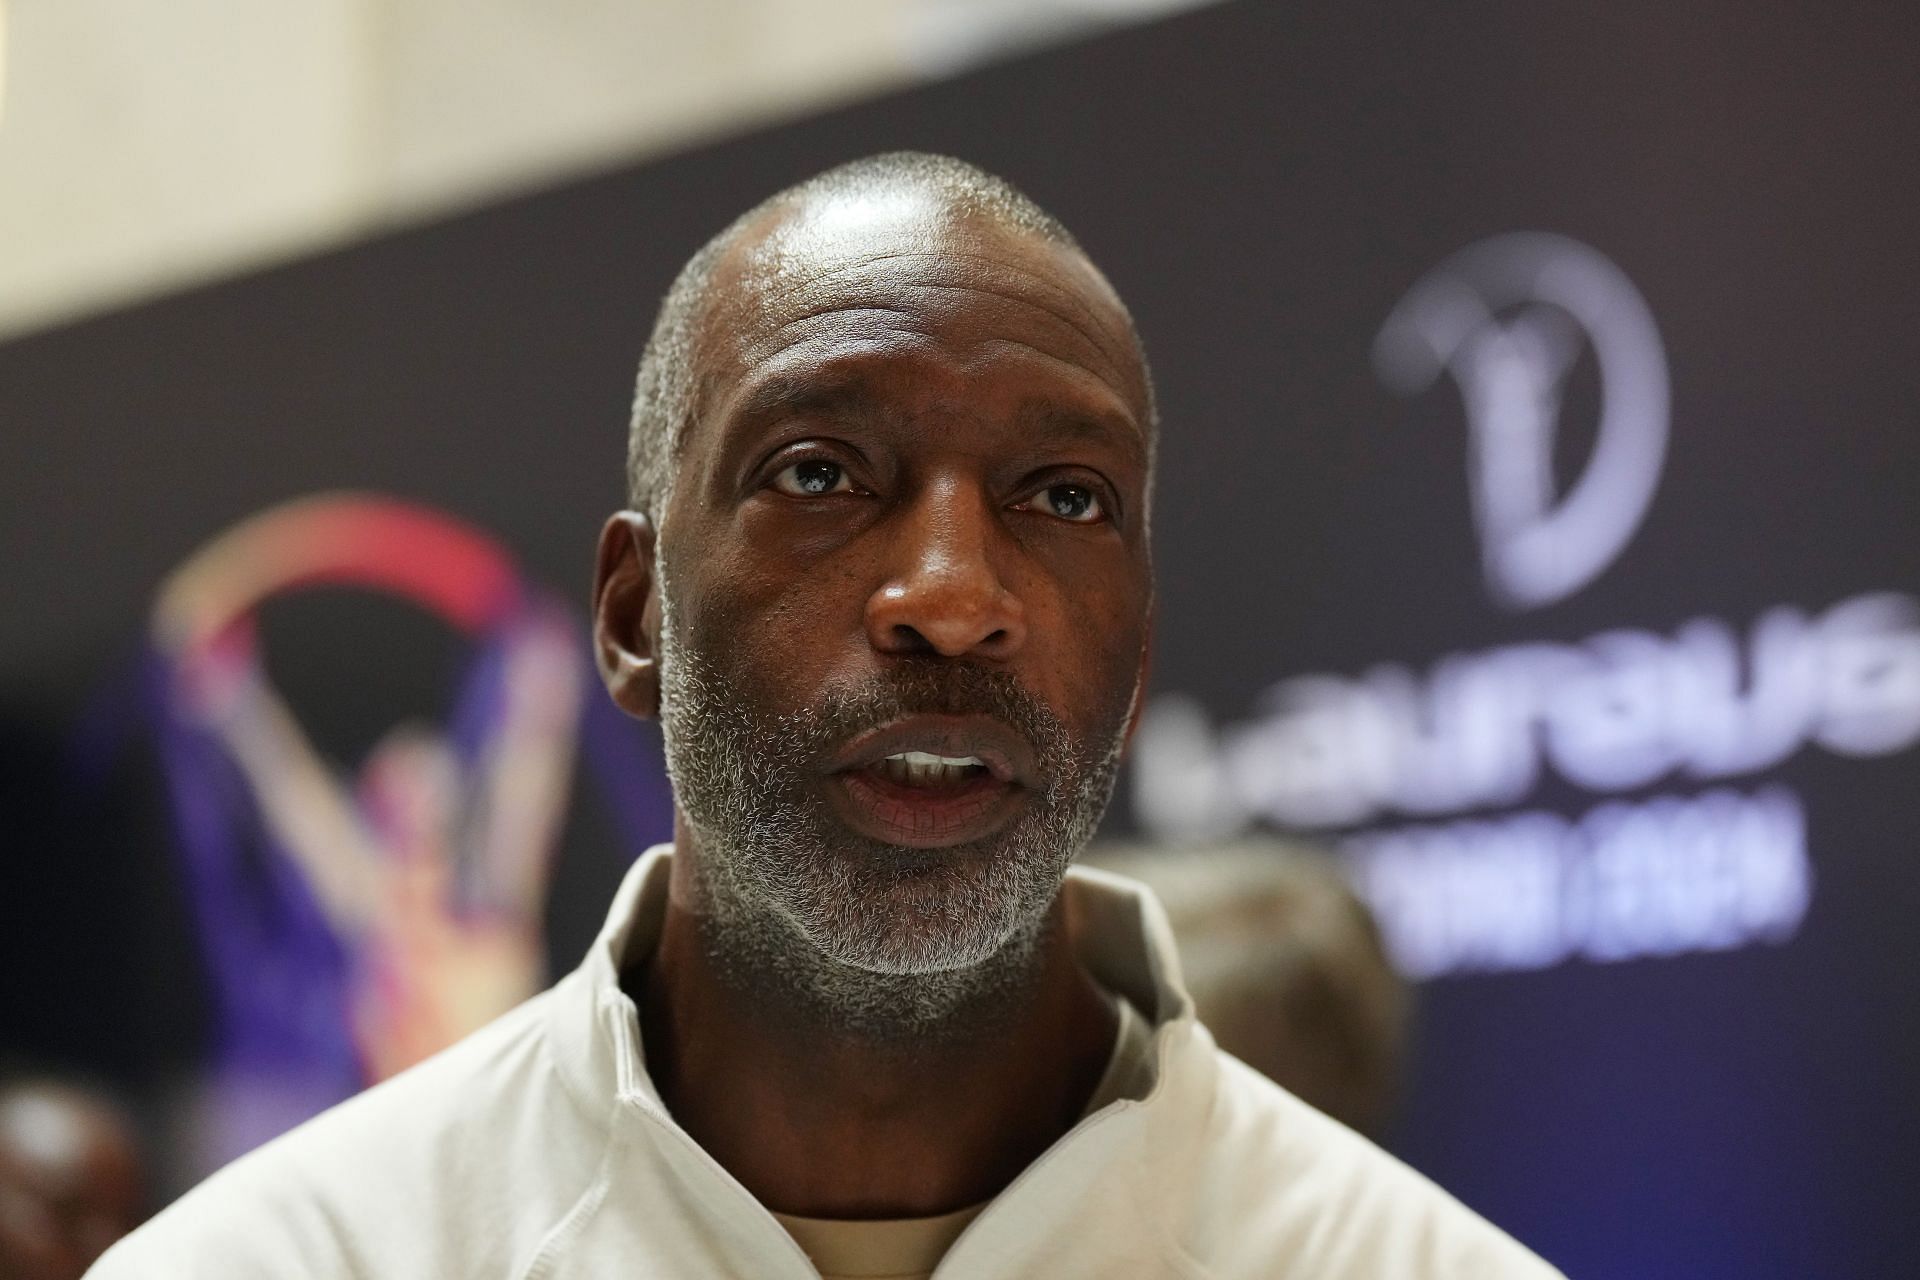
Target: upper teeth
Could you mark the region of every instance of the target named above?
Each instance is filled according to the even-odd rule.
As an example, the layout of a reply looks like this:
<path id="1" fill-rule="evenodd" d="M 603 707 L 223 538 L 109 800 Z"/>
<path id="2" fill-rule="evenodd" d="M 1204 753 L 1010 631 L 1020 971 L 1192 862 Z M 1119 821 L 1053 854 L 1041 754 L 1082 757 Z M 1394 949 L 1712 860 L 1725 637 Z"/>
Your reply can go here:
<path id="1" fill-rule="evenodd" d="M 983 766 L 983 762 L 976 757 L 947 757 L 935 754 L 917 751 L 907 751 L 887 756 L 886 760 L 901 762 L 910 765 L 924 766 L 941 765 L 952 767 Z"/>
<path id="2" fill-rule="evenodd" d="M 954 783 L 975 775 L 972 771 L 985 769 L 985 764 L 976 757 L 950 757 L 919 751 L 907 751 L 886 756 L 879 764 L 880 773 L 894 781 L 915 786 Z"/>

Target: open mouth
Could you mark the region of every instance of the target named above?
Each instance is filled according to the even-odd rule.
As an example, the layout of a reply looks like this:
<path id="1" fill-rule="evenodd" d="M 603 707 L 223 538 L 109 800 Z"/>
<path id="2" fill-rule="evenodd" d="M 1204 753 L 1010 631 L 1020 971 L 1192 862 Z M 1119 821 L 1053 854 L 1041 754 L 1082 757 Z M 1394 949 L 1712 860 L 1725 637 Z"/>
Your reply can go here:
<path id="1" fill-rule="evenodd" d="M 849 747 L 828 777 L 828 792 L 843 820 L 860 833 L 886 843 L 929 849 L 983 838 L 1009 821 L 1025 803 L 1030 783 L 1030 748 L 1005 726 L 985 718 L 919 716 L 899 721 L 863 736 Z"/>

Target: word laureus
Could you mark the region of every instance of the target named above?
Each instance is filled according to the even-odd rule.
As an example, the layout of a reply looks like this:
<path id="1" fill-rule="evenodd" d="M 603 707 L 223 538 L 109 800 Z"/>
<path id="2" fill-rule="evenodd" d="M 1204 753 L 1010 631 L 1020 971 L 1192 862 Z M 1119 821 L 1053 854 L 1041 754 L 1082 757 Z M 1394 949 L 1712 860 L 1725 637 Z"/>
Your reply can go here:
<path id="1" fill-rule="evenodd" d="M 1610 630 L 1578 643 L 1528 642 L 1443 657 L 1424 672 L 1385 663 L 1354 677 L 1311 673 L 1281 680 L 1257 700 L 1251 718 L 1217 729 L 1197 702 L 1166 694 L 1150 705 L 1136 740 L 1136 803 L 1145 826 L 1168 835 L 1232 830 L 1258 819 L 1297 829 L 1351 826 L 1385 813 L 1427 816 L 1506 806 L 1522 801 L 1546 770 L 1590 792 L 1609 794 L 1638 788 L 1670 775 L 1714 779 L 1759 773 L 1811 745 L 1853 758 L 1892 754 L 1920 742 L 1920 603 L 1900 592 L 1852 596 L 1815 615 L 1789 605 L 1771 608 L 1742 632 L 1714 617 L 1697 617 L 1667 634 L 1632 628 Z"/>

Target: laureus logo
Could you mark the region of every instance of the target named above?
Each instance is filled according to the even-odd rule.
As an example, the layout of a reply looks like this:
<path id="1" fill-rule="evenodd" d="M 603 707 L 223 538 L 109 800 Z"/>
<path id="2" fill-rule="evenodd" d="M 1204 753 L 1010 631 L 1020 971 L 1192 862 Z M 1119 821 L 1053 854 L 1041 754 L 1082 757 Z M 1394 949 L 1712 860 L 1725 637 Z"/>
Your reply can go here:
<path id="1" fill-rule="evenodd" d="M 1393 309 L 1374 343 L 1374 363 L 1383 381 L 1404 395 L 1419 394 L 1448 372 L 1460 391 L 1468 425 L 1470 491 L 1486 580 L 1495 600 L 1517 611 L 1549 604 L 1578 591 L 1610 565 L 1634 534 L 1657 486 L 1666 448 L 1669 408 L 1667 367 L 1657 327 L 1644 300 L 1622 272 L 1593 248 L 1554 233 L 1510 233 L 1479 242 L 1449 257 L 1417 282 Z M 1599 367 L 1600 409 L 1592 453 L 1577 481 L 1557 495 L 1553 458 L 1568 375 L 1588 345 Z"/>
<path id="2" fill-rule="evenodd" d="M 1920 598 L 1893 590 L 1863 592 L 1816 610 L 1780 603 L 1742 625 L 1708 611 L 1651 625 L 1622 622 L 1580 639 L 1513 639 L 1489 648 L 1375 663 L 1356 673 L 1285 670 L 1223 719 L 1194 695 L 1167 689 L 1148 702 L 1132 746 L 1134 801 L 1142 826 L 1164 840 L 1213 838 L 1257 824 L 1320 835 L 1337 850 L 1405 972 L 1420 975 L 1543 968 L 1576 957 L 1601 962 L 1787 941 L 1806 919 L 1815 880 L 1801 798 L 1774 770 L 1809 748 L 1837 757 L 1881 757 L 1920 747 Z M 1660 478 L 1670 421 L 1663 345 L 1646 304 L 1620 271 L 1593 249 L 1558 235 L 1506 234 L 1465 248 L 1422 278 L 1392 310 L 1374 345 L 1379 375 L 1410 395 L 1450 375 L 1465 405 L 1472 500 L 1488 585 L 1506 607 L 1525 610 L 1565 598 L 1601 574 L 1636 533 Z M 1553 459 L 1569 417 L 1569 378 L 1590 348 L 1600 390 L 1593 444 L 1570 484 L 1558 480 Z M 1547 782 L 1559 784 L 1560 804 L 1541 794 Z"/>

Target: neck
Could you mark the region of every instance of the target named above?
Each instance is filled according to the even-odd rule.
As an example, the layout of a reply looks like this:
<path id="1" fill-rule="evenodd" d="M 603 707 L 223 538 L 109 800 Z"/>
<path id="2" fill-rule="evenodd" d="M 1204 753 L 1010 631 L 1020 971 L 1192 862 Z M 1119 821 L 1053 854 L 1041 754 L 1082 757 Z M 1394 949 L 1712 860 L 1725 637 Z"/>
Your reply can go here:
<path id="1" fill-rule="evenodd" d="M 688 857 L 677 851 L 670 899 L 656 951 L 627 981 L 640 1008 L 648 1071 L 675 1120 L 763 1204 L 777 1212 L 824 1218 L 920 1217 L 949 1212 L 988 1200 L 1076 1122 L 1108 1059 L 1115 1028 L 1111 1006 L 1072 954 L 1065 898 L 1057 898 L 1041 927 L 961 975 L 822 974 L 823 956 L 780 965 L 767 946 L 740 946 L 737 931 L 701 904 Z M 827 979 L 834 985 L 829 1001 L 818 987 Z"/>

